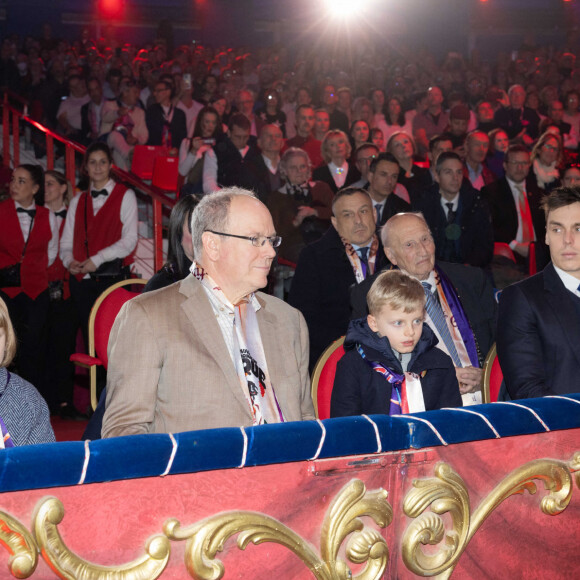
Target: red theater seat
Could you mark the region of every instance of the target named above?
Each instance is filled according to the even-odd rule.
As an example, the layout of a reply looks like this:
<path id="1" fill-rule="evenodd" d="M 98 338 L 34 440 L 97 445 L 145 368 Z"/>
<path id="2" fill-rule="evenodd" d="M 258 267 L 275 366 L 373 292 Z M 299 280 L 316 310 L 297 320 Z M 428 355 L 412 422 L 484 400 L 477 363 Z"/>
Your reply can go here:
<path id="1" fill-rule="evenodd" d="M 178 157 L 160 156 L 155 158 L 152 180 L 152 185 L 153 185 L 168 192 L 176 193 L 178 189 L 178 182 L 179 176 L 178 169 L 179 161 Z"/>
<path id="2" fill-rule="evenodd" d="M 148 281 L 136 278 L 121 281 L 111 286 L 101 294 L 93 306 L 89 320 L 88 337 L 89 343 L 88 348 L 89 354 L 79 353 L 71 355 L 70 359 L 73 363 L 90 369 L 90 383 L 91 405 L 94 411 L 97 405 L 97 372 L 96 367 L 101 365 L 106 369 L 108 365 L 107 350 L 110 332 L 116 317 L 124 303 L 140 294 L 123 287 L 125 286 L 138 285 L 145 285 Z"/>
<path id="3" fill-rule="evenodd" d="M 311 392 L 316 415 L 320 419 L 326 419 L 330 418 L 330 404 L 337 364 L 340 359 L 345 353 L 343 346 L 344 340 L 343 336 L 330 345 L 323 353 L 317 362 L 313 371 Z"/>
<path id="4" fill-rule="evenodd" d="M 131 171 L 141 179 L 149 180 L 152 178 L 155 159 L 159 156 L 166 155 L 167 151 L 166 147 L 162 146 L 137 145 L 134 147 Z"/>
<path id="5" fill-rule="evenodd" d="M 483 402 L 486 403 L 497 402 L 499 393 L 503 379 L 503 373 L 501 369 L 497 355 L 496 346 L 494 343 L 488 354 L 484 363 L 483 394 Z"/>

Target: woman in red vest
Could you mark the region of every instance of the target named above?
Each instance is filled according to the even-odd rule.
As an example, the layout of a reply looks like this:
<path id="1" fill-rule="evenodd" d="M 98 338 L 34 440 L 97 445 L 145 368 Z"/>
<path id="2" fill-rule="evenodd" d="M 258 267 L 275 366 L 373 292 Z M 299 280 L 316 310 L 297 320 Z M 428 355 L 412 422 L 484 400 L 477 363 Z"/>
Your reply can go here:
<path id="1" fill-rule="evenodd" d="M 20 375 L 33 384 L 39 384 L 45 369 L 46 335 L 46 320 L 49 300 L 48 285 L 48 268 L 55 260 L 58 250 L 58 230 L 55 219 L 46 208 L 36 205 L 35 197 L 42 198 L 44 177 L 42 169 L 35 165 L 20 165 L 14 170 L 10 184 L 10 199 L 0 203 L 0 295 L 6 303 L 20 343 L 15 364 Z"/>
<path id="2" fill-rule="evenodd" d="M 75 342 L 78 325 L 76 311 L 70 297 L 69 279 L 70 275 L 58 256 L 48 270 L 50 302 L 48 316 L 47 366 L 44 381 L 37 385 L 53 413 L 57 413 L 64 419 L 74 419 L 81 418 L 73 403 L 74 377 L 74 366 L 70 361 L 70 356 L 75 350 Z M 67 213 L 67 209 L 72 197 L 72 188 L 63 173 L 53 170 L 45 171 L 44 192 L 44 205 L 55 217 L 61 237 L 63 232 Z"/>
<path id="3" fill-rule="evenodd" d="M 83 164 L 83 170 L 89 178 L 89 190 L 75 197 L 71 202 L 67 215 L 60 246 L 60 256 L 65 268 L 70 272 L 70 292 L 77 311 L 83 333 L 86 339 L 91 308 L 100 294 L 111 285 L 129 276 L 129 266 L 132 262 L 137 240 L 137 206 L 134 192 L 111 178 L 112 156 L 109 148 L 105 143 L 97 142 L 88 147 Z"/>

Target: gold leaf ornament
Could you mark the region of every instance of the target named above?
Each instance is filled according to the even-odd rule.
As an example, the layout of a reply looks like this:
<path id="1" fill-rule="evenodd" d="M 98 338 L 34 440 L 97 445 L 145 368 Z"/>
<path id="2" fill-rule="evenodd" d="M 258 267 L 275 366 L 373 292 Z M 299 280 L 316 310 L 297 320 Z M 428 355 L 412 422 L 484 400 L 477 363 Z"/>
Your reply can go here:
<path id="1" fill-rule="evenodd" d="M 470 503 L 467 488 L 461 477 L 446 463 L 438 463 L 435 467 L 435 478 L 413 481 L 413 486 L 404 499 L 403 510 L 408 517 L 416 518 L 407 528 L 403 536 L 402 557 L 407 567 L 416 574 L 427 576 L 439 574 L 455 562 L 462 553 L 458 548 L 465 543 L 469 530 Z M 435 545 L 440 543 L 445 538 L 445 544 L 434 554 L 425 554 L 422 549 L 422 545 Z M 452 529 L 446 532 L 445 525 L 440 514 L 449 513 L 452 521 Z M 430 505 L 431 513 L 423 513 Z"/>
<path id="2" fill-rule="evenodd" d="M 318 580 L 345 580 L 353 577 L 347 563 L 337 558 L 341 544 L 349 534 L 353 533 L 346 546 L 347 557 L 354 563 L 367 565 L 356 578 L 360 580 L 374 580 L 382 577 L 388 561 L 388 549 L 385 541 L 377 531 L 365 527 L 359 516 L 370 516 L 378 526 L 384 527 L 392 521 L 392 509 L 386 500 L 387 492 L 383 490 L 368 492 L 361 480 L 354 480 L 345 486 L 333 501 L 325 518 L 321 534 L 321 557 L 309 543 L 279 521 L 271 517 L 257 512 L 237 511 L 227 512 L 210 517 L 192 526 L 182 528 L 178 520 L 172 519 L 165 522 L 164 533 L 172 540 L 187 540 L 185 562 L 189 574 L 196 580 L 219 580 L 225 574 L 225 567 L 222 561 L 215 559 L 218 551 L 222 551 L 226 541 L 232 536 L 238 533 L 237 546 L 243 550 L 251 543 L 274 542 L 286 547 L 300 558 Z"/>
<path id="3" fill-rule="evenodd" d="M 160 576 L 167 565 L 170 553 L 170 542 L 166 537 L 161 535 L 151 538 L 147 543 L 145 548 L 146 554 L 131 563 L 113 567 L 101 566 L 82 559 L 68 548 L 62 539 L 57 526 L 61 523 L 64 516 L 64 506 L 57 498 L 48 498 L 39 503 L 34 520 L 34 531 L 38 545 L 42 552 L 43 557 L 52 569 L 60 578 L 70 580 L 97 580 L 101 579 L 114 580 L 155 580 Z"/>
<path id="4" fill-rule="evenodd" d="M 505 477 L 482 501 L 471 516 L 467 489 L 461 477 L 446 463 L 438 463 L 435 467 L 435 478 L 413 481 L 413 487 L 405 496 L 403 508 L 406 515 L 415 519 L 408 526 L 403 536 L 402 555 L 405 565 L 416 574 L 423 576 L 433 576 L 441 574 L 441 578 L 449 578 L 459 558 L 476 532 L 488 516 L 507 498 L 528 491 L 531 495 L 537 492 L 536 480 L 542 481 L 548 493 L 540 502 L 540 510 L 547 515 L 558 515 L 568 506 L 572 493 L 572 471 L 580 470 L 580 452 L 576 452 L 570 464 L 552 459 L 533 460 L 519 467 Z M 421 548 L 425 545 L 442 544 L 436 552 L 427 554 Z M 441 515 L 449 512 L 453 527 L 447 531 Z M 431 512 L 424 512 L 430 506 Z"/>
<path id="5" fill-rule="evenodd" d="M 0 542 L 8 551 L 11 555 L 9 562 L 9 567 L 10 571 L 15 578 L 23 579 L 28 578 L 34 573 L 38 563 L 38 549 L 35 541 L 31 533 L 15 518 L 4 512 L 0 512 Z"/>

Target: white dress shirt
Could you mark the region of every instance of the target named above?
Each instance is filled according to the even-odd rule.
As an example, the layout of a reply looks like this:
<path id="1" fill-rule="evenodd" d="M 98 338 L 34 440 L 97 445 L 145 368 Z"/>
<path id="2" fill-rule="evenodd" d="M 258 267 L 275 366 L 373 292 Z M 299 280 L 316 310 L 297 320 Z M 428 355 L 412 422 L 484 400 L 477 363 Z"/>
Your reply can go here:
<path id="1" fill-rule="evenodd" d="M 528 213 L 531 215 L 527 198 L 525 181 L 521 182 L 521 184 L 517 184 L 506 176 L 506 180 L 510 188 L 515 205 L 518 222 L 518 226 L 515 239 L 508 244 L 512 250 L 519 244 L 523 243 L 523 236 L 522 217 L 520 207 L 520 193 L 518 187 L 519 186 L 523 189 L 525 203 L 528 205 Z M 534 233 L 534 240 L 535 238 L 535 231 Z"/>
<path id="2" fill-rule="evenodd" d="M 338 189 L 343 187 L 347 177 L 348 171 L 348 164 L 346 161 L 339 167 L 332 162 L 331 161 L 328 165 L 329 170 Z"/>
<path id="3" fill-rule="evenodd" d="M 120 239 L 112 245 L 102 249 L 90 258 L 96 267 L 100 267 L 103 263 L 128 256 L 136 247 L 138 235 L 138 223 L 136 198 L 133 189 L 127 189 L 124 195 L 120 212 L 120 218 L 123 225 Z M 68 269 L 73 258 L 73 246 L 76 210 L 81 196 L 77 195 L 70 203 L 60 245 L 60 257 L 64 266 Z M 107 196 L 100 195 L 93 199 L 93 215 L 97 215 L 108 199 L 116 184 L 113 180 L 109 180 L 104 188 L 109 192 Z M 92 182 L 89 191 L 94 188 Z M 88 273 L 85 278 L 89 277 Z"/>
<path id="4" fill-rule="evenodd" d="M 554 269 L 560 278 L 566 289 L 573 293 L 575 296 L 580 297 L 580 293 L 579 289 L 580 285 L 580 280 L 567 272 L 559 268 L 554 265 Z"/>
<path id="5" fill-rule="evenodd" d="M 49 212 L 49 221 L 51 232 L 51 239 L 48 246 L 48 266 L 52 265 L 58 253 L 59 241 L 59 228 L 56 220 L 56 216 L 51 212 Z M 31 227 L 32 218 L 27 213 L 17 212 L 17 215 L 25 243 L 28 239 Z M 30 207 L 24 207 L 17 202 L 14 202 L 17 210 L 19 207 L 28 210 L 37 210 L 37 206 L 33 203 Z"/>

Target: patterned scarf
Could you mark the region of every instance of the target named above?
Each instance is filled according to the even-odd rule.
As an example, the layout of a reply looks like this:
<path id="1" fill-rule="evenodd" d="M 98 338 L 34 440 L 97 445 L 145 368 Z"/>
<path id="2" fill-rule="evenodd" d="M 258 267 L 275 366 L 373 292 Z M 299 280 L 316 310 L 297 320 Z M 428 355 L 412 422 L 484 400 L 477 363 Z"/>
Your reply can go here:
<path id="1" fill-rule="evenodd" d="M 458 353 L 462 366 L 467 367 L 467 366 L 480 367 L 477 344 L 472 330 L 464 310 L 453 286 L 447 276 L 436 265 L 435 272 L 436 288 L 444 315 L 448 319 L 452 321 L 450 332 Z"/>
<path id="2" fill-rule="evenodd" d="M 286 190 L 289 195 L 292 195 L 296 202 L 302 205 L 311 206 L 312 202 L 312 197 L 310 185 L 307 181 L 303 185 L 293 185 L 289 183 L 286 184 Z"/>
<path id="3" fill-rule="evenodd" d="M 368 257 L 368 271 L 365 272 L 359 256 L 357 252 L 351 244 L 344 238 L 340 238 L 345 248 L 346 254 L 352 266 L 355 276 L 357 284 L 361 283 L 366 277 L 372 275 L 375 271 L 375 266 L 378 248 L 379 246 L 378 238 L 376 234 L 374 234 L 372 240 Z"/>
<path id="4" fill-rule="evenodd" d="M 538 185 L 541 189 L 545 189 L 546 185 L 551 183 L 559 177 L 559 172 L 556 166 L 557 162 L 547 166 L 541 163 L 539 159 L 536 158 L 533 163 L 533 170 L 536 176 Z"/>
<path id="5" fill-rule="evenodd" d="M 234 314 L 234 349 L 240 353 L 240 357 L 235 357 L 235 366 L 242 390 L 251 410 L 254 425 L 284 422 L 283 414 L 276 397 L 269 375 L 257 318 L 251 299 L 253 295 L 248 296 L 235 305 L 230 302 L 221 289 L 204 270 L 202 266 L 193 262 L 190 270 L 193 275 L 224 307 L 228 311 Z"/>
<path id="6" fill-rule="evenodd" d="M 425 408 L 421 384 L 419 376 L 410 372 L 406 372 L 401 375 L 375 361 L 372 361 L 367 358 L 361 345 L 357 344 L 356 349 L 365 362 L 376 372 L 382 375 L 392 386 L 389 413 L 390 416 L 395 415 L 412 413 L 425 411 Z"/>

